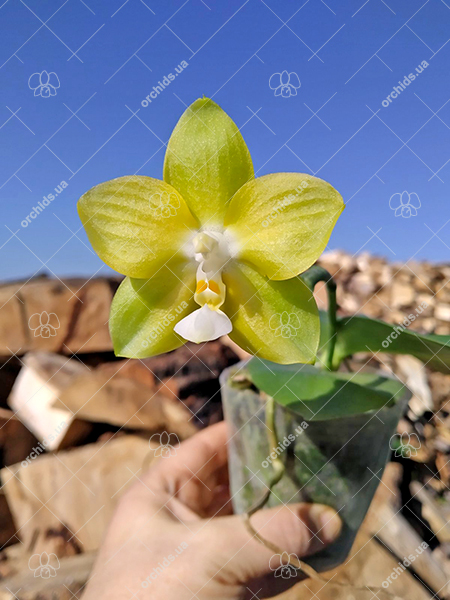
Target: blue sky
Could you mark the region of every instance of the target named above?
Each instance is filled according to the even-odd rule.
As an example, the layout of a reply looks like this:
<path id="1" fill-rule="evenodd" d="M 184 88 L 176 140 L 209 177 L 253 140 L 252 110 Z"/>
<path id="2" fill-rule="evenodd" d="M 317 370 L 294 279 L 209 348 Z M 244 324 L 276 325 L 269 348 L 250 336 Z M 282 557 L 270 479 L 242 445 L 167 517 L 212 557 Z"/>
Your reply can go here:
<path id="1" fill-rule="evenodd" d="M 450 3 L 439 0 L 299 0 L 203 0 L 46 0 L 7 0 L 0 8 L 0 211 L 0 280 L 26 278 L 42 271 L 59 275 L 105 275 L 111 272 L 92 252 L 76 213 L 76 200 L 93 185 L 115 177 L 136 173 L 161 178 L 165 143 L 184 108 L 202 94 L 214 98 L 238 124 L 249 147 L 258 175 L 280 171 L 299 171 L 317 175 L 335 185 L 348 205 L 330 240 L 329 248 L 342 248 L 353 253 L 364 250 L 403 262 L 412 258 L 449 261 L 450 103 Z M 30 75 L 44 71 L 56 73 L 60 86 L 51 97 L 35 96 L 29 85 Z M 273 73 L 296 73 L 301 84 L 295 96 L 277 96 L 268 84 Z M 189 65 L 145 108 L 141 103 L 163 77 L 184 61 Z M 21 225 L 37 204 L 63 181 L 68 184 L 27 228 Z M 404 77 L 425 61 L 429 65 L 385 107 L 381 104 Z M 404 218 L 392 209 L 403 191 L 410 193 L 402 198 L 420 205 L 414 216 Z"/>

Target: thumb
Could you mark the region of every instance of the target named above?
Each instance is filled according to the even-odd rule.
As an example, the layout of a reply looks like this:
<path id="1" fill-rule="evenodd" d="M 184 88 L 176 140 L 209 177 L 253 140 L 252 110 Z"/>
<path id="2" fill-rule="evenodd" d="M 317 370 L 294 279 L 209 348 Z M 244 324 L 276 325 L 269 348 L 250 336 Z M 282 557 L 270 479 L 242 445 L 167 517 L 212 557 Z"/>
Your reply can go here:
<path id="1" fill-rule="evenodd" d="M 251 517 L 252 526 L 261 537 L 269 541 L 288 554 L 294 554 L 299 558 L 318 552 L 337 538 L 341 530 L 342 523 L 337 513 L 330 507 L 319 504 L 302 504 L 285 505 L 259 511 Z M 234 515 L 215 519 L 210 522 L 216 530 L 222 569 L 222 575 L 226 575 L 229 584 L 241 584 L 274 571 L 288 563 L 287 555 L 282 556 L 263 546 L 246 528 L 242 516 Z"/>

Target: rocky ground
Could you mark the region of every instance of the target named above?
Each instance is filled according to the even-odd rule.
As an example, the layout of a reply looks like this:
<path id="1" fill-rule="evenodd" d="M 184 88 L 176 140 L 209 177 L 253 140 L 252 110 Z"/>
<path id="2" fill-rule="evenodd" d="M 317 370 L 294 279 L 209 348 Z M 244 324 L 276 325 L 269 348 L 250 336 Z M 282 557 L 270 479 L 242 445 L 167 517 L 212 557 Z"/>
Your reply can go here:
<path id="1" fill-rule="evenodd" d="M 322 264 L 336 279 L 338 285 L 337 296 L 341 315 L 362 314 L 392 323 L 400 323 L 411 313 L 416 315 L 416 307 L 425 302 L 427 308 L 407 327 L 418 332 L 450 335 L 450 264 L 439 265 L 422 262 L 411 262 L 406 265 L 390 263 L 384 259 L 364 254 L 354 257 L 339 251 L 322 256 Z M 402 379 L 407 380 L 410 387 L 414 386 L 416 398 L 411 401 L 407 419 L 401 423 L 402 431 L 417 432 L 422 444 L 413 460 L 425 468 L 416 467 L 430 486 L 450 501 L 450 491 L 447 487 L 450 481 L 450 375 L 434 372 L 426 367 L 422 370 L 420 361 L 411 357 L 394 357 L 385 354 L 370 359 L 383 368 L 391 369 Z M 353 358 L 362 365 L 371 357 L 367 354 Z"/>

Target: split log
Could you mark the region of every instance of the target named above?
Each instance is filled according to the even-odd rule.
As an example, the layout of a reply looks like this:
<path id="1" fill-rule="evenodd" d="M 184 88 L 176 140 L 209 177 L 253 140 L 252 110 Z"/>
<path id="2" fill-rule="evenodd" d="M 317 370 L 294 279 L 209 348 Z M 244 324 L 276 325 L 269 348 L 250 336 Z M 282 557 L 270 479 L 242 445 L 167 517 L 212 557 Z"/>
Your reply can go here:
<path id="1" fill-rule="evenodd" d="M 8 399 L 9 406 L 14 410 L 16 415 L 36 437 L 40 443 L 30 455 L 33 459 L 44 451 L 60 449 L 79 441 L 88 434 L 91 429 L 90 425 L 75 418 L 73 412 L 66 407 L 53 408 L 53 403 L 76 376 L 89 370 L 77 360 L 46 352 L 27 353 L 23 360 L 23 366 L 15 383 Z"/>
<path id="2" fill-rule="evenodd" d="M 397 484 L 401 478 L 401 465 L 394 463 L 389 463 L 363 526 L 365 530 L 378 539 L 397 559 L 399 564 L 411 563 L 410 567 L 426 585 L 431 590 L 440 598 L 450 598 L 450 569 L 436 560 L 427 544 L 423 545 L 424 541 L 416 532 L 401 513 L 401 503 Z"/>
<path id="3" fill-rule="evenodd" d="M 432 495 L 425 486 L 414 480 L 410 485 L 412 494 L 422 503 L 422 513 L 424 517 L 428 522 L 432 528 L 438 540 L 442 543 L 450 544 L 450 509 L 446 506 L 439 505 L 434 499 Z"/>
<path id="4" fill-rule="evenodd" d="M 0 473 L 3 484 L 3 490 L 12 514 L 19 535 L 26 548 L 34 544 L 34 552 L 53 552 L 65 541 L 58 557 L 76 552 L 88 552 L 98 548 L 117 501 L 126 488 L 138 478 L 142 471 L 153 459 L 154 453 L 147 440 L 131 435 L 127 435 L 101 443 L 90 444 L 70 451 L 39 457 L 25 468 L 20 464 L 5 468 Z M 34 543 L 36 530 L 40 535 Z"/>
<path id="5" fill-rule="evenodd" d="M 121 376 L 121 372 L 117 371 L 111 375 L 105 370 L 95 370 L 74 378 L 71 384 L 63 390 L 53 403 L 55 409 L 69 409 L 77 418 L 92 422 L 107 423 L 121 427 L 154 431 L 165 431 L 175 433 L 182 440 L 194 434 L 197 430 L 190 420 L 192 415 L 182 403 L 149 386 L 130 378 Z"/>
<path id="6" fill-rule="evenodd" d="M 40 277 L 27 281 L 0 285 L 0 356 L 10 356 L 14 353 L 20 355 L 32 350 L 43 350 L 71 354 L 77 352 L 96 352 L 112 350 L 108 326 L 109 311 L 114 290 L 118 286 L 118 281 L 101 278 L 89 280 L 83 279 L 73 279 L 57 280 Z"/>
<path id="7" fill-rule="evenodd" d="M 58 568 L 53 576 L 49 578 L 35 577 L 34 571 L 29 569 L 28 564 L 18 573 L 0 582 L 0 600 L 46 600 L 72 600 L 79 597 L 92 569 L 95 558 L 95 553 L 88 553 L 58 560 Z"/>
<path id="8" fill-rule="evenodd" d="M 11 410 L 0 408 L 0 453 L 2 464 L 1 466 L 7 466 L 15 463 L 20 462 L 26 458 L 38 442 L 37 438 L 31 432 L 18 418 L 16 414 Z"/>

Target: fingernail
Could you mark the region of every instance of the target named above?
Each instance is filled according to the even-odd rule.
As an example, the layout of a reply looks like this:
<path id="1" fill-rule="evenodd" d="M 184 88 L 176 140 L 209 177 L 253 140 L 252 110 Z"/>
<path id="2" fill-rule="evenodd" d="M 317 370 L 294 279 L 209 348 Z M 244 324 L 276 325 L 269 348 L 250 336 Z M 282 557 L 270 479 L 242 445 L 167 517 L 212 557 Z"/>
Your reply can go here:
<path id="1" fill-rule="evenodd" d="M 321 525 L 321 529 L 319 533 L 320 538 L 326 543 L 330 543 L 336 540 L 342 528 L 342 522 L 338 514 L 334 510 L 329 508 L 325 508 L 321 513 L 319 519 Z"/>

